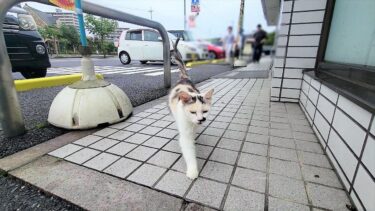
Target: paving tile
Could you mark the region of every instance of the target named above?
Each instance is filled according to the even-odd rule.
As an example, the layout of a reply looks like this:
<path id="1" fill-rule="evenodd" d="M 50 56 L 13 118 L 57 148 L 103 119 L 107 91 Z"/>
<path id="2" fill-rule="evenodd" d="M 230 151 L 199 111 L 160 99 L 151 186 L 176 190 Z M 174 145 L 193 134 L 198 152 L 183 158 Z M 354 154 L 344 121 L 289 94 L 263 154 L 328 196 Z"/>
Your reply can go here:
<path id="1" fill-rule="evenodd" d="M 241 147 L 242 142 L 237 140 L 230 139 L 224 138 L 222 138 L 219 143 L 218 146 L 218 147 L 232 150 L 237 151 L 239 151 Z"/>
<path id="2" fill-rule="evenodd" d="M 135 133 L 127 131 L 125 131 L 121 130 L 109 136 L 109 138 L 119 140 L 124 140 Z"/>
<path id="3" fill-rule="evenodd" d="M 278 137 L 271 136 L 270 139 L 270 145 L 286 148 L 296 149 L 295 148 L 295 143 L 293 139 L 290 139 Z"/>
<path id="4" fill-rule="evenodd" d="M 257 134 L 249 133 L 247 133 L 245 141 L 250 142 L 265 144 L 268 144 L 268 142 L 270 138 L 270 136 Z"/>
<path id="5" fill-rule="evenodd" d="M 139 168 L 127 178 L 128 180 L 145 185 L 149 186 L 153 186 L 155 182 L 159 179 L 166 170 L 166 169 L 148 164 L 144 164 Z"/>
<path id="6" fill-rule="evenodd" d="M 272 146 L 270 146 L 270 157 L 278 158 L 280 159 L 294 161 L 298 161 L 297 155 L 295 150 L 291 149 L 283 148 Z"/>
<path id="7" fill-rule="evenodd" d="M 243 119 L 245 118 L 238 118 L 236 117 L 230 122 L 239 124 L 248 125 L 250 123 L 251 119 L 249 118 Z"/>
<path id="8" fill-rule="evenodd" d="M 174 123 L 170 124 L 167 128 L 172 129 L 178 130 L 177 129 L 176 123 Z"/>
<path id="9" fill-rule="evenodd" d="M 121 157 L 117 156 L 107 153 L 101 153 L 85 163 L 83 165 L 87 167 L 101 171 L 102 170 L 120 158 Z"/>
<path id="10" fill-rule="evenodd" d="M 302 163 L 316 166 L 320 167 L 331 168 L 331 166 L 326 156 L 326 155 L 319 154 L 313 153 L 308 152 L 298 151 L 298 156 L 300 160 Z"/>
<path id="11" fill-rule="evenodd" d="M 205 159 L 208 158 L 208 157 L 211 152 L 213 148 L 214 147 L 201 145 L 196 145 L 196 155 L 197 157 Z"/>
<path id="12" fill-rule="evenodd" d="M 94 143 L 95 142 L 101 139 L 102 139 L 102 137 L 93 135 L 89 135 L 87 136 L 82 138 L 72 143 L 77 144 L 83 146 L 87 146 Z"/>
<path id="13" fill-rule="evenodd" d="M 306 133 L 311 133 L 312 135 L 313 131 L 312 128 L 310 126 L 300 125 L 294 125 L 292 129 L 294 131 L 296 131 Z"/>
<path id="14" fill-rule="evenodd" d="M 160 120 L 167 121 L 174 122 L 175 120 L 173 116 L 172 115 L 168 115 L 166 116 Z"/>
<path id="15" fill-rule="evenodd" d="M 160 148 L 164 146 L 169 140 L 169 139 L 158 137 L 152 137 L 142 144 L 143 145 L 156 148 Z"/>
<path id="16" fill-rule="evenodd" d="M 165 150 L 179 153 L 182 153 L 180 148 L 179 143 L 177 140 L 171 140 L 167 145 L 162 148 Z"/>
<path id="17" fill-rule="evenodd" d="M 185 173 L 186 171 L 186 165 L 185 161 L 183 157 L 181 157 L 172 167 L 172 169 L 176 170 L 180 172 Z M 198 171 L 201 171 L 204 163 L 205 163 L 205 160 L 198 158 L 197 157 Z"/>
<path id="18" fill-rule="evenodd" d="M 245 138 L 246 134 L 245 132 L 236 131 L 230 130 L 226 130 L 226 131 L 223 136 L 224 137 L 230 139 L 243 140 Z"/>
<path id="19" fill-rule="evenodd" d="M 126 122 L 132 123 L 140 121 L 142 118 L 141 117 L 131 116 L 130 118 L 126 119 Z"/>
<path id="20" fill-rule="evenodd" d="M 302 172 L 306 181 L 322 184 L 329 186 L 340 188 L 342 188 L 342 186 L 336 174 L 333 170 L 322 168 L 304 165 L 302 167 Z"/>
<path id="21" fill-rule="evenodd" d="M 155 108 L 151 108 L 144 111 L 145 112 L 150 113 L 154 113 L 159 111 L 160 109 Z"/>
<path id="22" fill-rule="evenodd" d="M 203 145 L 216 146 L 217 143 L 220 138 L 221 137 L 216 136 L 212 136 L 208 135 L 201 134 L 203 135 L 200 135 L 196 141 L 196 143 L 203 144 Z"/>
<path id="23" fill-rule="evenodd" d="M 163 118 L 165 115 L 155 113 L 151 115 L 147 117 L 147 118 L 159 120 Z"/>
<path id="24" fill-rule="evenodd" d="M 225 130 L 223 129 L 216 128 L 212 128 L 208 127 L 203 133 L 204 134 L 214 136 L 219 136 L 219 137 L 223 135 L 221 134 L 223 134 Z"/>
<path id="25" fill-rule="evenodd" d="M 215 121 L 224 122 L 229 122 L 227 123 L 231 122 L 232 118 L 232 117 L 217 116 L 215 120 Z"/>
<path id="26" fill-rule="evenodd" d="M 149 135 L 154 135 L 160 131 L 162 130 L 162 128 L 150 126 L 147 127 L 140 131 L 138 132 Z"/>
<path id="27" fill-rule="evenodd" d="M 170 111 L 168 109 L 164 109 L 159 111 L 156 113 L 166 115 L 170 114 Z"/>
<path id="28" fill-rule="evenodd" d="M 246 189 L 254 190 L 260 192 L 264 193 L 265 192 L 266 184 L 266 173 L 261 172 L 247 169 L 239 167 L 237 167 L 234 176 L 232 183 L 234 185 L 236 185 Z"/>
<path id="29" fill-rule="evenodd" d="M 76 152 L 73 154 L 64 159 L 78 164 L 82 164 L 83 163 L 100 153 L 100 151 L 95 150 L 87 148 L 85 148 L 81 150 Z"/>
<path id="30" fill-rule="evenodd" d="M 210 161 L 211 160 L 217 161 L 229 164 L 234 165 L 237 159 L 238 153 L 233 151 L 224 149 L 216 148 L 210 157 Z"/>
<path id="31" fill-rule="evenodd" d="M 187 198 L 201 203 L 209 205 L 216 208 L 219 208 L 224 195 L 226 189 L 226 185 L 213 181 L 201 178 L 198 178 L 187 195 Z"/>
<path id="32" fill-rule="evenodd" d="M 257 193 L 250 191 L 231 186 L 224 206 L 224 210 L 229 210 L 227 211 L 236 210 L 264 210 L 264 200 L 265 196 L 263 194 Z"/>
<path id="33" fill-rule="evenodd" d="M 299 165 L 297 162 L 285 161 L 280 160 L 272 158 L 270 158 L 270 170 L 269 168 L 270 173 L 280 174 L 281 175 L 297 179 L 301 179 L 301 170 Z"/>
<path id="34" fill-rule="evenodd" d="M 293 138 L 293 135 L 291 131 L 290 130 L 280 129 L 275 129 L 271 128 L 270 131 L 270 135 L 273 136 L 285 138 Z"/>
<path id="35" fill-rule="evenodd" d="M 254 120 L 269 121 L 270 117 L 269 119 L 269 116 L 265 115 L 253 115 L 252 119 Z"/>
<path id="36" fill-rule="evenodd" d="M 68 144 L 49 153 L 48 154 L 52 156 L 58 157 L 59 158 L 63 158 L 81 149 L 82 149 L 82 147 L 77 145 L 72 144 Z"/>
<path id="37" fill-rule="evenodd" d="M 245 132 L 247 131 L 247 125 L 239 124 L 235 123 L 231 123 L 228 128 L 230 130 Z"/>
<path id="38" fill-rule="evenodd" d="M 345 191 L 319 185 L 308 183 L 307 186 L 307 191 L 311 200 L 313 205 L 324 208 L 332 210 L 347 210 L 346 205 L 347 204 L 351 204 L 347 196 Z"/>
<path id="39" fill-rule="evenodd" d="M 250 124 L 252 126 L 258 127 L 269 128 L 270 123 L 268 121 L 252 120 Z"/>
<path id="40" fill-rule="evenodd" d="M 268 150 L 268 146 L 263 144 L 259 144 L 255 143 L 245 142 L 242 149 L 242 152 L 246 152 L 248 153 L 260 155 L 265 156 L 267 156 Z"/>
<path id="41" fill-rule="evenodd" d="M 290 130 L 290 126 L 289 123 L 285 123 L 271 122 L 271 128 L 277 129 Z"/>
<path id="42" fill-rule="evenodd" d="M 143 118 L 148 116 L 152 114 L 151 113 L 145 112 L 141 112 L 133 115 L 137 117 L 142 117 Z"/>
<path id="43" fill-rule="evenodd" d="M 109 128 L 105 128 L 103 129 L 98 131 L 93 134 L 94 135 L 105 137 L 110 135 L 118 131 L 117 129 Z"/>
<path id="44" fill-rule="evenodd" d="M 217 122 L 215 121 L 211 123 L 210 126 L 211 127 L 223 129 L 227 128 L 229 124 L 228 122 Z"/>
<path id="45" fill-rule="evenodd" d="M 132 124 L 133 123 L 129 122 L 125 121 L 126 122 L 122 122 L 112 125 L 108 126 L 111 128 L 118 129 L 122 129 Z"/>
<path id="46" fill-rule="evenodd" d="M 246 168 L 258 170 L 262 171 L 266 171 L 267 163 L 267 158 L 262 156 L 254 155 L 245 153 L 241 153 L 240 156 L 240 158 L 238 162 L 238 166 L 241 166 Z"/>
<path id="47" fill-rule="evenodd" d="M 305 141 L 297 141 L 295 142 L 296 146 L 297 151 L 298 150 L 310 152 L 323 154 L 323 151 L 320 144 L 318 143 L 311 142 Z"/>
<path id="48" fill-rule="evenodd" d="M 315 135 L 313 134 L 307 133 L 297 132 L 293 132 L 294 138 L 300 140 L 315 142 L 319 142 L 318 141 Z"/>
<path id="49" fill-rule="evenodd" d="M 156 188 L 160 190 L 180 196 L 183 196 L 189 187 L 192 181 L 184 174 L 183 173 L 169 170 L 164 176 L 158 183 L 155 187 Z"/>
<path id="50" fill-rule="evenodd" d="M 220 114 L 220 116 L 227 117 L 231 117 L 235 116 L 235 113 L 234 112 L 222 111 Z M 233 110 L 235 110 L 234 108 Z"/>
<path id="51" fill-rule="evenodd" d="M 105 151 L 107 151 L 107 152 L 122 156 L 123 156 L 132 150 L 136 147 L 137 147 L 137 145 L 124 142 L 121 142 L 112 147 Z"/>
<path id="52" fill-rule="evenodd" d="M 155 122 L 150 126 L 160 127 L 164 128 L 170 125 L 171 123 L 172 122 L 160 120 Z"/>
<path id="53" fill-rule="evenodd" d="M 310 211 L 310 208 L 307 206 L 295 203 L 288 201 L 286 201 L 272 197 L 270 197 L 268 198 L 269 202 L 269 211 L 284 211 L 282 210 L 289 211 Z"/>
<path id="54" fill-rule="evenodd" d="M 135 134 L 124 140 L 124 141 L 136 144 L 140 144 L 144 142 L 151 137 L 151 136 L 138 133 Z"/>
<path id="55" fill-rule="evenodd" d="M 303 181 L 292 179 L 285 177 L 273 174 L 269 174 L 269 194 L 276 197 L 301 203 L 308 203 L 305 188 L 303 182 Z"/>
<path id="56" fill-rule="evenodd" d="M 146 119 L 143 119 L 137 122 L 138 124 L 149 125 L 157 121 L 154 119 L 144 118 Z"/>
<path id="57" fill-rule="evenodd" d="M 132 160 L 127 158 L 122 158 L 117 161 L 104 170 L 104 172 L 121 178 L 125 178 L 126 177 L 138 167 L 142 164 L 141 162 Z"/>
<path id="58" fill-rule="evenodd" d="M 167 129 L 167 128 L 160 131 L 160 132 L 155 135 L 158 136 L 167 138 L 171 139 L 175 137 L 178 133 L 178 131 L 177 130 Z"/>
<path id="59" fill-rule="evenodd" d="M 137 132 L 146 127 L 146 126 L 141 124 L 135 123 L 125 128 L 125 130 L 135 132 Z"/>
<path id="60" fill-rule="evenodd" d="M 249 131 L 248 132 L 257 134 L 268 135 L 269 133 L 269 128 L 259 127 L 254 126 L 250 126 L 249 129 Z"/>
<path id="61" fill-rule="evenodd" d="M 146 160 L 154 154 L 157 150 L 158 149 L 155 149 L 147 147 L 139 146 L 131 152 L 126 155 L 126 157 L 132 158 L 137 160 L 144 161 Z"/>
<path id="62" fill-rule="evenodd" d="M 152 164 L 167 168 L 170 168 L 175 161 L 179 158 L 180 154 L 178 154 L 161 150 L 162 151 L 157 152 L 154 156 L 150 158 L 147 162 Z"/>
<path id="63" fill-rule="evenodd" d="M 91 145 L 90 144 L 90 148 L 97 149 L 97 150 L 104 151 L 116 144 L 120 142 L 112 139 L 105 138 L 101 140 Z"/>
<path id="64" fill-rule="evenodd" d="M 227 183 L 228 183 L 231 176 L 233 170 L 233 166 L 225 164 L 209 161 L 208 161 L 206 165 L 204 167 L 200 175 L 201 176 L 212 179 Z"/>

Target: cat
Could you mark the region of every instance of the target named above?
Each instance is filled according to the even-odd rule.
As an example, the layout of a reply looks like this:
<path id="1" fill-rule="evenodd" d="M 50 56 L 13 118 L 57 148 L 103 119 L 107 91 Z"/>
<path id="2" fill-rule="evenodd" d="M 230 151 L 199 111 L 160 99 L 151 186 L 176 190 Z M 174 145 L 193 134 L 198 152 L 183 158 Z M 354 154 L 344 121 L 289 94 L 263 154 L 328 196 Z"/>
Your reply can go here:
<path id="1" fill-rule="evenodd" d="M 191 179 L 197 178 L 199 173 L 196 156 L 195 143 L 195 128 L 206 120 L 208 113 L 210 109 L 214 90 L 212 89 L 202 94 L 200 92 L 188 77 L 186 67 L 178 50 L 176 49 L 180 38 L 178 38 L 174 44 L 172 54 L 177 64 L 180 71 L 180 78 L 176 85 L 171 90 L 169 96 L 169 107 L 174 118 L 179 132 L 179 144 L 187 167 L 186 176 Z"/>

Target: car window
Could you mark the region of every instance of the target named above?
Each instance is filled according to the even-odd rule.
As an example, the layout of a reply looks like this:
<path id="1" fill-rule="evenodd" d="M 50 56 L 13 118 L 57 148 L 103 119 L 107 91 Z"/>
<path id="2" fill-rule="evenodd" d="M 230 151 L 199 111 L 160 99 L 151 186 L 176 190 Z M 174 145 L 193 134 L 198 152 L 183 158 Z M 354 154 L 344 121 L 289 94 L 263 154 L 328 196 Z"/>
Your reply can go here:
<path id="1" fill-rule="evenodd" d="M 125 39 L 128 40 L 140 40 L 141 42 L 142 38 L 142 31 L 129 31 L 131 32 L 127 32 Z"/>
<path id="2" fill-rule="evenodd" d="M 159 33 L 158 32 L 145 30 L 144 33 L 144 40 L 147 41 L 159 41 L 158 38 L 159 37 L 160 37 Z"/>

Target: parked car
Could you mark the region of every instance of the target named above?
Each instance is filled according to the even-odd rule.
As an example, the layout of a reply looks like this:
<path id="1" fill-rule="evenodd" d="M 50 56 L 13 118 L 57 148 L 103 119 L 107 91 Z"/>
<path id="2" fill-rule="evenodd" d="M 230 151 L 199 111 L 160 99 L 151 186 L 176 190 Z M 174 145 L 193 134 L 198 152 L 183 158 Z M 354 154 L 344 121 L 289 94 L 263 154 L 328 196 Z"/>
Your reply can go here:
<path id="1" fill-rule="evenodd" d="M 208 50 L 208 59 L 218 59 L 225 58 L 225 52 L 222 46 L 218 46 L 209 42 L 200 40 L 199 42 L 206 45 Z"/>
<path id="2" fill-rule="evenodd" d="M 177 37 L 181 37 L 183 40 L 184 41 L 189 43 L 194 46 L 197 50 L 199 56 L 198 59 L 199 60 L 207 59 L 208 57 L 208 46 L 205 44 L 197 42 L 193 37 L 190 31 L 182 30 L 170 30 L 168 31 Z"/>
<path id="3" fill-rule="evenodd" d="M 25 10 L 17 6 L 10 9 L 6 14 L 3 24 L 3 29 L 5 41 L 13 72 L 19 72 L 26 78 L 32 78 L 45 77 L 47 72 L 47 68 L 51 66 L 48 55 L 47 49 L 43 39 L 39 33 L 38 33 L 36 24 L 32 16 Z"/>
<path id="4" fill-rule="evenodd" d="M 133 60 L 139 60 L 143 65 L 149 61 L 163 61 L 163 46 L 161 37 L 158 31 L 151 29 L 132 29 L 123 31 L 119 39 L 118 55 L 120 60 L 122 64 L 129 64 Z M 189 61 L 193 60 L 198 56 L 196 48 L 190 44 L 181 40 L 178 45 L 178 49 L 181 54 L 184 61 Z M 173 48 L 173 42 L 178 39 L 172 34 L 168 33 L 170 43 L 171 51 Z M 174 63 L 172 57 L 171 61 Z"/>

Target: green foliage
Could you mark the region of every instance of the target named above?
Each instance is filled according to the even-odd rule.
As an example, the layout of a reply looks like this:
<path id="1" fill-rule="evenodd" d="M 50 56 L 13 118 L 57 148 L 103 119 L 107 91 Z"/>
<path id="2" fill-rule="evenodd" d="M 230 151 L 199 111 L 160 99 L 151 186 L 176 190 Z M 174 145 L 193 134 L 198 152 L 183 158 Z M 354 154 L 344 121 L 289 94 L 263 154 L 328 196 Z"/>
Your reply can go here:
<path id="1" fill-rule="evenodd" d="M 275 36 L 275 32 L 272 32 L 267 34 L 267 38 L 265 42 L 265 45 L 273 45 L 274 43 Z"/>
<path id="2" fill-rule="evenodd" d="M 117 21 L 112 20 L 100 17 L 101 18 L 97 18 L 92 15 L 87 15 L 85 16 L 86 22 L 86 27 L 89 32 L 94 35 L 99 39 L 98 47 L 105 57 L 108 52 L 109 48 L 107 43 L 106 45 L 105 39 L 108 35 L 115 31 L 115 30 L 118 25 Z"/>
<path id="3" fill-rule="evenodd" d="M 60 29 L 60 43 L 64 43 L 65 48 L 73 50 L 74 53 L 78 48 L 80 44 L 79 34 L 78 33 L 77 29 L 73 26 L 62 25 L 59 29 Z"/>

